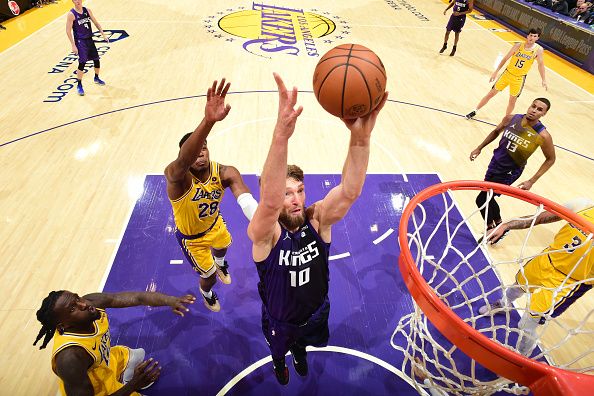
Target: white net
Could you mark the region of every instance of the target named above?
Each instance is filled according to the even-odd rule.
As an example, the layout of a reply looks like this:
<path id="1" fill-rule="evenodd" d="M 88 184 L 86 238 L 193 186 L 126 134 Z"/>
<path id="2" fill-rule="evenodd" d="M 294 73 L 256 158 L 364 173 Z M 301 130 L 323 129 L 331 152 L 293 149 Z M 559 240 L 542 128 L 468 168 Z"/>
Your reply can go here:
<path id="1" fill-rule="evenodd" d="M 490 231 L 478 208 L 467 217 L 461 215 L 456 202 L 473 200 L 478 191 L 467 189 L 440 193 L 423 201 L 414 208 L 408 223 L 408 246 L 420 273 L 436 295 L 468 325 L 503 346 L 529 357 L 563 369 L 594 375 L 594 293 L 586 294 L 594 280 L 594 245 L 591 232 L 583 230 L 574 224 L 561 228 L 567 223 L 564 219 L 552 226 L 535 226 L 539 215 L 550 215 L 543 204 L 529 204 L 514 198 L 519 204 L 511 208 L 505 202 L 505 212 L 522 215 L 501 224 L 521 224 L 525 229 L 513 231 L 495 246 L 490 245 L 487 237 L 477 242 L 477 236 L 498 233 L 502 226 Z M 413 300 L 411 313 L 401 318 L 391 338 L 391 345 L 404 354 L 402 371 L 415 378 L 419 389 L 424 388 L 450 395 L 488 395 L 496 393 L 529 394 L 529 388 L 497 375 L 466 355 L 442 335 Z M 487 203 L 495 193 L 487 190 Z M 570 239 L 559 248 L 559 243 L 563 238 Z M 482 208 L 487 216 L 489 208 L 486 203 Z"/>

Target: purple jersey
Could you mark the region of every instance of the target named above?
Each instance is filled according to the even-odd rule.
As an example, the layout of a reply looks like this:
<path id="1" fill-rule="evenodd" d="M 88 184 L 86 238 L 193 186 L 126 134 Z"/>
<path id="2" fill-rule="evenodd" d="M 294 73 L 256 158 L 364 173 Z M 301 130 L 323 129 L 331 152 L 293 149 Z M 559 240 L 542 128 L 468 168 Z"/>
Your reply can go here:
<path id="1" fill-rule="evenodd" d="M 488 169 L 492 171 L 506 171 L 524 168 L 528 159 L 543 142 L 543 138 L 539 135 L 546 127 L 539 121 L 534 126 L 522 125 L 523 114 L 515 114 L 507 126 L 505 127 L 497 148 L 493 152 L 493 156 L 489 165 Z"/>
<path id="2" fill-rule="evenodd" d="M 455 4 L 453 8 L 453 11 L 456 12 L 465 12 L 469 10 L 469 0 L 455 0 Z"/>
<path id="3" fill-rule="evenodd" d="M 79 14 L 74 8 L 70 10 L 73 14 L 75 18 L 73 22 L 72 28 L 73 28 L 74 39 L 84 39 L 92 37 L 93 35 L 91 27 L 91 19 L 87 9 L 84 6 L 82 14 Z"/>
<path id="4" fill-rule="evenodd" d="M 323 241 L 314 229 L 307 218 L 305 223 L 293 234 L 281 226 L 281 236 L 266 259 L 256 264 L 260 279 L 258 289 L 263 302 L 270 316 L 278 321 L 299 325 L 305 323 L 310 317 L 324 302 L 328 292 L 329 274 L 328 261 L 330 244 Z"/>

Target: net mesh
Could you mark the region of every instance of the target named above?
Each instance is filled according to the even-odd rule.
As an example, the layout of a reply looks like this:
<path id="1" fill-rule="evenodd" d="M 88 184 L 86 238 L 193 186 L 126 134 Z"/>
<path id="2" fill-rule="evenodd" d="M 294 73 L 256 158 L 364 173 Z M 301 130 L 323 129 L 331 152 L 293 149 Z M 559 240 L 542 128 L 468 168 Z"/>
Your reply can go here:
<path id="1" fill-rule="evenodd" d="M 552 239 L 551 229 L 542 231 L 534 228 L 537 217 L 548 208 L 543 204 L 527 204 L 514 198 L 523 205 L 518 213 L 531 215 L 513 219 L 525 222 L 527 229 L 515 231 L 496 246 L 490 246 L 487 238 L 477 241 L 477 235 L 489 235 L 495 231 L 488 229 L 479 209 L 484 209 L 488 217 L 488 201 L 494 197 L 494 190 L 487 190 L 487 203 L 464 218 L 458 209 L 456 201 L 474 199 L 479 190 L 444 191 L 421 202 L 414 208 L 408 223 L 408 246 L 420 273 L 436 295 L 469 326 L 503 346 L 529 357 L 563 369 L 594 375 L 594 305 L 580 301 L 579 311 L 571 312 L 577 304 L 573 304 L 567 313 L 560 315 L 565 308 L 584 294 L 594 282 L 591 272 L 594 261 L 592 235 L 591 231 L 581 230 L 579 241 L 574 240 L 559 250 L 542 251 Z M 496 393 L 529 394 L 529 388 L 497 375 L 466 355 L 442 335 L 427 318 L 418 305 L 413 300 L 411 313 L 401 318 L 391 338 L 391 346 L 405 354 L 401 370 L 416 379 L 415 386 L 451 395 L 484 395 Z M 529 264 L 544 260 L 555 254 L 571 255 L 572 269 L 564 275 L 547 265 L 539 276 L 548 280 L 532 283 L 534 268 Z M 558 222 L 557 230 L 566 222 Z M 473 235 L 472 229 L 480 231 Z M 500 245 L 509 245 L 500 250 Z"/>

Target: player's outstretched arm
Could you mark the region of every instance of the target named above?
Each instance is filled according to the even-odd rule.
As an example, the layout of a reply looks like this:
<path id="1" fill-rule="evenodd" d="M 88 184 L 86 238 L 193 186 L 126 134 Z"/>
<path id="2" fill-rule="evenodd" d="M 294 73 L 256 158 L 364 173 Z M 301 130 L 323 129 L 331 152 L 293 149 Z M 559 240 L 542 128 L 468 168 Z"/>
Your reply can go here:
<path id="1" fill-rule="evenodd" d="M 343 121 L 351 133 L 349 146 L 341 177 L 341 183 L 330 191 L 322 201 L 316 203 L 314 216 L 320 224 L 320 228 L 333 225 L 345 216 L 362 191 L 366 175 L 368 165 L 370 150 L 370 137 L 376 122 L 377 117 L 387 101 L 388 96 L 388 92 L 386 92 L 377 107 L 369 114 L 365 117 Z"/>
<path id="2" fill-rule="evenodd" d="M 224 119 L 232 107 L 228 104 L 225 105 L 225 98 L 230 86 L 230 83 L 225 84 L 225 79 L 224 77 L 218 85 L 216 79 L 207 91 L 207 101 L 205 107 L 205 114 L 203 119 L 199 125 L 181 147 L 177 158 L 167 166 L 164 172 L 167 180 L 167 188 L 168 194 L 171 199 L 177 199 L 187 190 L 188 186 L 185 186 L 186 180 L 186 175 L 191 166 L 199 155 L 209 134 L 215 123 Z"/>
<path id="3" fill-rule="evenodd" d="M 443 14 L 446 15 L 447 11 L 454 6 L 455 2 L 455 0 L 451 0 L 449 4 L 444 11 Z"/>
<path id="4" fill-rule="evenodd" d="M 545 173 L 549 170 L 556 161 L 556 157 L 555 150 L 551 135 L 544 129 L 540 134 L 543 139 L 543 144 L 541 145 L 541 149 L 545 157 L 545 161 L 543 163 L 537 171 L 534 176 L 527 180 L 520 183 L 518 187 L 525 190 L 529 190 L 536 181 Z"/>
<path id="5" fill-rule="evenodd" d="M 182 316 L 190 310 L 186 306 L 195 302 L 195 297 L 189 294 L 179 297 L 172 296 L 156 292 L 123 292 L 119 293 L 92 293 L 83 297 L 98 308 L 120 308 L 145 305 L 146 306 L 170 306 L 175 314 Z"/>
<path id="6" fill-rule="evenodd" d="M 480 154 L 483 148 L 485 147 L 495 140 L 509 122 L 510 122 L 513 115 L 506 115 L 502 120 L 498 126 L 486 136 L 482 143 L 480 144 L 471 152 L 469 157 L 471 161 L 474 161 Z"/>
<path id="7" fill-rule="evenodd" d="M 257 209 L 248 227 L 248 235 L 254 244 L 253 252 L 254 258 L 267 256 L 272 246 L 272 241 L 275 233 L 281 233 L 277 221 L 283 205 L 286 188 L 286 182 L 288 147 L 288 141 L 294 132 L 297 119 L 303 110 L 302 106 L 295 108 L 297 101 L 297 88 L 288 91 L 283 81 L 279 75 L 274 72 L 274 76 L 278 89 L 279 99 L 278 116 L 269 150 L 260 179 L 260 201 Z"/>

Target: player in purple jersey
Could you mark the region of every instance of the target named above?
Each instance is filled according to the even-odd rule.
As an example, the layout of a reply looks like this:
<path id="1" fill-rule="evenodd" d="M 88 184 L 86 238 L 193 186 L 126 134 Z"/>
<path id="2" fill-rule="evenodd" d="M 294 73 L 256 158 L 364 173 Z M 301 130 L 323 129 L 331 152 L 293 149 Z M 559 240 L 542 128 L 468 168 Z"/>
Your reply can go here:
<path id="1" fill-rule="evenodd" d="M 100 66 L 100 62 L 98 53 L 92 38 L 93 35 L 91 27 L 91 21 L 98 28 L 105 41 L 109 42 L 101 26 L 95 18 L 91 10 L 82 6 L 82 0 L 72 0 L 74 7 L 67 15 L 66 32 L 72 46 L 73 53 L 79 56 L 79 64 L 76 72 L 78 82 L 77 91 L 80 96 L 84 96 L 84 90 L 82 84 L 82 79 L 84 72 L 84 67 L 87 62 L 91 60 L 94 62 L 95 73 L 94 82 L 99 85 L 105 85 L 105 82 L 99 78 Z"/>
<path id="2" fill-rule="evenodd" d="M 253 241 L 252 253 L 260 278 L 258 287 L 262 302 L 262 329 L 271 351 L 276 378 L 283 386 L 289 382 L 289 373 L 285 363 L 285 353 L 292 351 L 294 368 L 301 377 L 307 375 L 306 345 L 325 346 L 329 338 L 328 321 L 329 312 L 328 289 L 329 276 L 328 261 L 332 225 L 343 218 L 361 193 L 365 179 L 369 159 L 370 137 L 378 115 L 387 100 L 387 92 L 375 110 L 363 118 L 343 120 L 351 134 L 348 152 L 343 168 L 341 183 L 335 187 L 320 201 L 305 208 L 305 191 L 302 171 L 295 165 L 287 167 L 288 141 L 294 132 L 297 119 L 303 110 L 301 106 L 295 109 L 297 98 L 297 87 L 288 92 L 280 76 L 274 74 L 279 94 L 278 116 L 267 158 L 260 178 L 261 190 L 260 202 L 248 227 L 248 236 Z"/>
<path id="3" fill-rule="evenodd" d="M 444 11 L 444 16 L 448 10 L 453 7 L 453 12 L 448 22 L 444 39 L 444 43 L 439 53 L 441 54 L 446 50 L 450 32 L 455 31 L 455 39 L 450 56 L 454 56 L 456 51 L 460 33 L 465 23 L 466 15 L 473 11 L 473 0 L 452 0 L 448 6 Z"/>
<path id="4" fill-rule="evenodd" d="M 539 146 L 545 156 L 545 160 L 535 174 L 529 179 L 520 183 L 518 187 L 528 191 L 536 181 L 554 164 L 556 158 L 553 139 L 539 119 L 550 110 L 550 101 L 545 98 L 538 98 L 533 101 L 526 114 L 506 115 L 501 122 L 470 155 L 470 160 L 474 161 L 485 147 L 493 141 L 503 132 L 498 145 L 493 152 L 493 156 L 488 167 L 484 180 L 509 185 L 515 182 L 521 175 L 529 158 Z M 493 229 L 502 222 L 499 206 L 493 197 L 489 202 L 485 210 L 484 205 L 487 200 L 487 191 L 481 191 L 477 197 L 476 204 L 480 209 L 484 219 L 487 214 L 487 233 Z"/>

